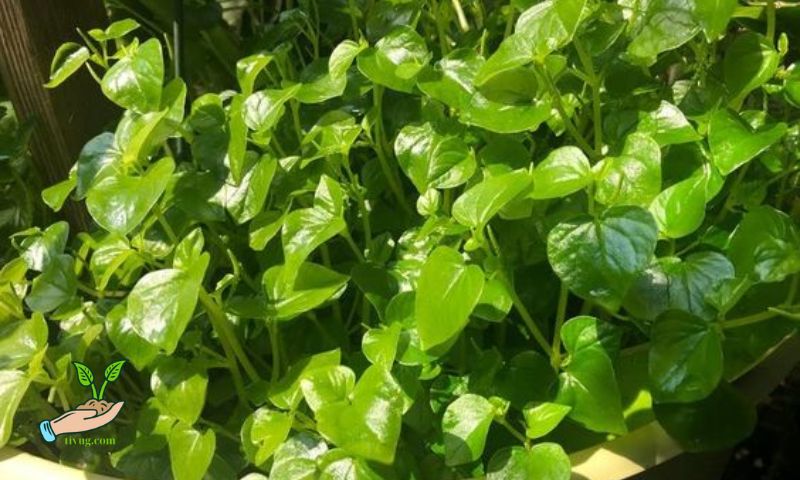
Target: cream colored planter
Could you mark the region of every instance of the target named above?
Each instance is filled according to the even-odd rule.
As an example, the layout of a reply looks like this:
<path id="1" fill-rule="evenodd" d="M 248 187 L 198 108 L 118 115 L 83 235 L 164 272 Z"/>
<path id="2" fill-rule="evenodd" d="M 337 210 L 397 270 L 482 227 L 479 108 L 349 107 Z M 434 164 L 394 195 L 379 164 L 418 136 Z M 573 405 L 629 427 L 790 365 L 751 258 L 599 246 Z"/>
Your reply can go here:
<path id="1" fill-rule="evenodd" d="M 678 444 L 672 440 L 657 422 L 651 422 L 623 436 L 571 454 L 570 458 L 573 465 L 573 480 L 622 480 L 667 461 L 683 453 Z M 800 361 L 800 336 L 791 336 L 786 338 L 765 355 L 763 360 L 736 381 L 737 388 L 753 401 L 763 400 Z M 13 448 L 2 448 L 0 452 L 0 480 L 15 480 L 51 479 L 60 480 L 114 480 L 113 477 L 88 473 L 81 470 L 58 464 Z"/>

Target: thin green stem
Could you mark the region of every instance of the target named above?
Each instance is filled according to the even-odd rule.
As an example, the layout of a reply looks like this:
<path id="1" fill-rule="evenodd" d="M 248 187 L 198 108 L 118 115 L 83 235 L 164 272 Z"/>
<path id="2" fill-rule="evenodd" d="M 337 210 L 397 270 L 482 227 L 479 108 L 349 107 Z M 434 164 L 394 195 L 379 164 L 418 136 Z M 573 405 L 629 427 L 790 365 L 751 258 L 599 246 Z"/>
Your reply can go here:
<path id="1" fill-rule="evenodd" d="M 514 289 L 506 279 L 506 287 L 512 299 L 513 305 L 520 315 L 529 331 L 531 332 L 534 338 L 544 352 L 551 353 L 551 347 L 541 330 L 537 325 L 522 301 Z"/>
<path id="2" fill-rule="evenodd" d="M 524 444 L 528 444 L 528 440 L 524 434 L 523 434 L 514 427 L 503 417 L 495 417 L 494 421 L 499 424 L 506 428 L 509 433 Z"/>
<path id="3" fill-rule="evenodd" d="M 365 259 L 363 255 L 358 246 L 352 238 L 347 230 L 341 234 L 359 261 L 363 263 Z"/>
<path id="4" fill-rule="evenodd" d="M 767 27 L 766 36 L 770 43 L 774 45 L 775 41 L 776 25 L 776 15 L 775 0 L 767 0 L 766 14 L 767 20 Z"/>
<path id="5" fill-rule="evenodd" d="M 429 6 L 431 15 L 436 26 L 438 39 L 440 46 L 442 58 L 449 53 L 449 44 L 448 44 L 444 22 L 444 18 L 437 9 L 438 5 L 437 0 L 429 0 Z"/>
<path id="6" fill-rule="evenodd" d="M 569 290 L 564 282 L 561 283 L 556 320 L 556 322 L 553 334 L 551 356 L 551 364 L 555 370 L 558 368 L 561 362 L 561 346 L 560 331 L 566 317 L 566 311 L 569 294 Z"/>
<path id="7" fill-rule="evenodd" d="M 96 400 L 99 400 L 98 393 L 94 384 L 92 382 L 91 386 L 92 392 L 92 398 Z"/>
<path id="8" fill-rule="evenodd" d="M 270 384 L 274 386 L 277 382 L 279 378 L 281 365 L 280 350 L 279 337 L 278 339 L 279 331 L 276 319 L 267 319 L 267 324 L 269 332 L 273 363 L 272 361 L 272 368 Z"/>
<path id="9" fill-rule="evenodd" d="M 457 18 L 459 27 L 462 32 L 467 32 L 470 30 L 470 26 L 468 22 L 461 4 L 460 0 L 452 0 L 451 2 Z"/>
<path id="10" fill-rule="evenodd" d="M 755 314 L 724 321 L 721 325 L 725 329 L 737 328 L 761 322 L 777 316 L 777 313 L 769 310 Z"/>
<path id="11" fill-rule="evenodd" d="M 596 154 L 601 155 L 603 146 L 602 132 L 603 128 L 602 123 L 601 98 L 601 82 L 594 67 L 592 57 L 579 39 L 575 38 L 573 42 L 590 84 L 592 91 L 593 122 L 594 140 L 594 149 Z"/>
<path id="12" fill-rule="evenodd" d="M 566 130 L 584 152 L 592 158 L 597 158 L 596 153 L 591 146 L 576 128 L 567 113 L 562 100 L 561 95 L 552 79 L 543 64 L 536 63 L 536 69 L 542 79 L 552 98 L 555 107 L 563 121 Z"/>
<path id="13" fill-rule="evenodd" d="M 256 381 L 260 378 L 234 333 L 230 328 L 225 314 L 221 308 L 206 290 L 201 287 L 198 298 L 206 311 L 214 329 L 218 336 L 228 359 L 232 362 L 232 366 L 236 367 L 236 358 L 252 381 Z M 236 372 L 238 375 L 238 368 Z"/>
<path id="14" fill-rule="evenodd" d="M 409 216 L 412 213 L 405 200 L 400 181 L 395 171 L 390 164 L 385 149 L 386 142 L 385 133 L 385 128 L 383 124 L 382 99 L 385 87 L 378 85 L 374 85 L 373 90 L 373 101 L 376 115 L 375 130 L 375 149 L 383 173 L 386 178 L 388 183 L 400 206 Z"/>

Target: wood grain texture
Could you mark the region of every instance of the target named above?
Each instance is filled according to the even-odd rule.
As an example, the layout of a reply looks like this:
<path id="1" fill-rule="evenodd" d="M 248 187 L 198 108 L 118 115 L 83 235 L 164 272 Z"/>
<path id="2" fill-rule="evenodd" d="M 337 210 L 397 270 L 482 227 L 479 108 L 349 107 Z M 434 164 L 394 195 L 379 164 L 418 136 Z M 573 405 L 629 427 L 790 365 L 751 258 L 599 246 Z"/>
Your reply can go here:
<path id="1" fill-rule="evenodd" d="M 103 129 L 115 114 L 112 105 L 105 100 L 95 82 L 84 69 L 55 90 L 47 90 L 42 85 L 48 81 L 52 57 L 59 45 L 67 41 L 82 42 L 75 28 L 89 29 L 107 24 L 106 13 L 101 0 L 0 0 L 0 71 L 8 93 L 20 120 L 33 119 L 35 124 L 30 147 L 34 166 L 44 186 L 49 186 L 64 180 L 84 144 Z M 79 204 L 68 201 L 64 208 L 65 215 L 75 229 L 86 230 L 89 224 L 88 216 Z"/>

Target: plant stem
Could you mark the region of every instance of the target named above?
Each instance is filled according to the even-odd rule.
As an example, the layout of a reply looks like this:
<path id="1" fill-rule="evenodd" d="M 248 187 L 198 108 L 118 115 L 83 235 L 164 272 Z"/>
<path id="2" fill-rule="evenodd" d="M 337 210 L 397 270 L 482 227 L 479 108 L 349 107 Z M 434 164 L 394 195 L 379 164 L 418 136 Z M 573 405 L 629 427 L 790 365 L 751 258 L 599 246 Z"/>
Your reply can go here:
<path id="1" fill-rule="evenodd" d="M 597 158 L 597 155 L 591 146 L 580 133 L 570 119 L 562 102 L 561 95 L 549 74 L 543 64 L 536 63 L 535 67 L 549 92 L 555 107 L 563 121 L 566 130 L 573 138 L 581 149 L 592 158 Z"/>
<path id="2" fill-rule="evenodd" d="M 525 435 L 524 435 L 515 428 L 503 417 L 495 417 L 494 421 L 499 424 L 506 428 L 513 436 L 524 444 L 527 444 L 528 440 Z"/>
<path id="3" fill-rule="evenodd" d="M 567 303 L 569 295 L 569 291 L 565 283 L 561 283 L 556 321 L 556 322 L 553 334 L 551 356 L 551 364 L 555 370 L 558 368 L 561 362 L 561 347 L 560 330 L 565 320 Z"/>
<path id="4" fill-rule="evenodd" d="M 277 323 L 277 320 L 271 318 L 267 320 L 267 324 L 269 332 L 273 363 L 272 361 L 272 369 L 270 383 L 271 387 L 275 385 L 279 379 L 280 369 L 280 347 L 278 335 L 279 331 Z"/>
<path id="5" fill-rule="evenodd" d="M 429 0 L 431 14 L 435 23 L 437 31 L 437 36 L 439 41 L 442 57 L 446 56 L 449 52 L 449 47 L 445 30 L 445 26 L 443 23 L 443 17 L 440 13 L 437 8 L 438 5 L 437 0 Z"/>
<path id="6" fill-rule="evenodd" d="M 470 30 L 470 27 L 463 10 L 460 0 L 452 0 L 452 4 L 455 11 L 459 26 L 462 32 L 466 32 Z"/>
<path id="7" fill-rule="evenodd" d="M 229 361 L 238 375 L 238 369 L 236 369 L 236 359 L 238 359 L 250 379 L 254 381 L 260 379 L 256 371 L 235 335 L 229 328 L 228 321 L 223 311 L 205 289 L 201 287 L 199 293 L 199 300 L 207 312 L 213 328 L 218 336 Z"/>
<path id="8" fill-rule="evenodd" d="M 508 280 L 506 279 L 505 283 L 508 291 L 512 299 L 513 304 L 536 341 L 543 350 L 547 353 L 551 353 L 551 347 L 542 332 L 536 324 L 529 312 Z"/>
<path id="9" fill-rule="evenodd" d="M 92 382 L 91 386 L 92 392 L 92 398 L 96 400 L 99 400 L 97 391 L 95 386 Z"/>
<path id="10" fill-rule="evenodd" d="M 601 85 L 600 79 L 595 71 L 591 54 L 586 49 L 577 37 L 572 41 L 588 77 L 592 91 L 592 98 L 594 134 L 594 149 L 596 154 L 601 155 L 603 146 L 602 131 L 603 130 L 600 93 Z"/>
<path id="11" fill-rule="evenodd" d="M 346 229 L 341 235 L 345 240 L 352 251 L 359 261 L 363 263 L 365 259 L 357 244 L 354 241 Z"/>
<path id="12" fill-rule="evenodd" d="M 386 143 L 385 134 L 385 129 L 383 123 L 382 99 L 383 97 L 384 87 L 379 85 L 374 85 L 373 90 L 373 101 L 376 115 L 375 128 L 375 150 L 384 175 L 388 183 L 400 206 L 407 214 L 411 214 L 410 209 L 406 203 L 400 182 L 396 175 L 396 173 L 389 163 L 384 147 Z"/>
<path id="13" fill-rule="evenodd" d="M 776 16 L 775 0 L 767 0 L 766 14 L 767 20 L 767 27 L 766 36 L 770 43 L 774 45 L 775 44 Z"/>
<path id="14" fill-rule="evenodd" d="M 767 310 L 759 313 L 729 320 L 722 322 L 722 327 L 725 329 L 729 329 L 741 327 L 749 325 L 770 319 L 778 315 L 774 312 Z"/>

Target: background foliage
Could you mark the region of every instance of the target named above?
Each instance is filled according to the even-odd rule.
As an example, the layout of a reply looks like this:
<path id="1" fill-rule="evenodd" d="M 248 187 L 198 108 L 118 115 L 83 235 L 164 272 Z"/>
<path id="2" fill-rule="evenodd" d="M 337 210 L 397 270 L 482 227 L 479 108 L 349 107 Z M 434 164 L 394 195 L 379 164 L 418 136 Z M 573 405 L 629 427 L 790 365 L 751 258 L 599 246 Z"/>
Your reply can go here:
<path id="1" fill-rule="evenodd" d="M 800 246 L 796 223 L 800 82 L 796 13 L 789 2 L 742 5 L 730 0 L 586 1 L 287 1 L 277 14 L 257 2 L 198 3 L 188 22 L 187 82 L 170 74 L 172 53 L 161 40 L 172 15 L 161 2 L 109 1 L 114 15 L 134 17 L 85 34 L 87 44 L 68 43 L 57 52 L 49 87 L 56 87 L 80 68 L 90 68 L 104 94 L 123 110 L 118 123 L 88 142 L 68 179 L 41 192 L 44 202 L 57 211 L 68 197 L 84 202 L 98 228 L 74 233 L 63 221 L 13 236 L 17 256 L 0 269 L 0 439 L 63 462 L 135 478 L 319 478 L 570 478 L 567 453 L 656 420 L 689 452 L 728 447 L 750 433 L 754 411 L 730 383 L 795 328 Z M 76 360 L 97 369 L 124 357 L 130 364 L 105 397 L 127 401 L 119 420 L 105 428 L 120 441 L 108 450 L 44 446 L 35 424 L 85 400 L 70 364 Z"/>

